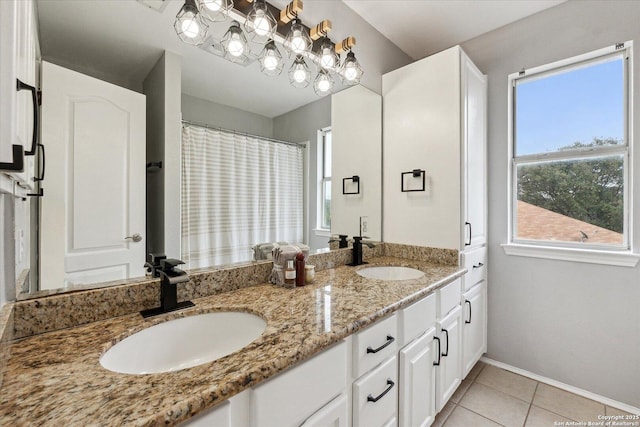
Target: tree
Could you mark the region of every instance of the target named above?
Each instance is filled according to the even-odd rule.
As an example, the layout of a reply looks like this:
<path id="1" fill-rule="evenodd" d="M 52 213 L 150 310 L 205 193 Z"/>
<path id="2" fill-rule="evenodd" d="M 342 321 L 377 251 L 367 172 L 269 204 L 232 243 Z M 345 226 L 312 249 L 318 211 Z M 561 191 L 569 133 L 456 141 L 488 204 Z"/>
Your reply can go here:
<path id="1" fill-rule="evenodd" d="M 538 163 L 518 166 L 518 199 L 536 206 L 611 230 L 622 233 L 623 229 L 623 193 L 624 189 L 623 158 L 619 154 L 610 156 Z M 559 148 L 558 151 L 572 150 L 597 146 L 619 145 L 621 141 L 612 138 L 600 139 L 596 138 L 589 144 L 576 143 Z"/>

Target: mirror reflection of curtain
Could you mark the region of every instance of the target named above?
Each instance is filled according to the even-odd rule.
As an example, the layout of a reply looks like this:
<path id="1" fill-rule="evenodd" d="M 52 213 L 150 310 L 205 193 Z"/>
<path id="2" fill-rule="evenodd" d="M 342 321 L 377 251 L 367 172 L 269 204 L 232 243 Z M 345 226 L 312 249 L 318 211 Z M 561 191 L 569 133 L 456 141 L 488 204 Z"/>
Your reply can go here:
<path id="1" fill-rule="evenodd" d="M 181 207 L 182 260 L 187 263 L 187 268 L 198 268 L 250 260 L 253 256 L 252 247 L 258 243 L 279 241 L 294 242 L 303 242 L 303 147 L 217 129 L 211 129 L 184 123 L 182 130 L 182 184 Z"/>

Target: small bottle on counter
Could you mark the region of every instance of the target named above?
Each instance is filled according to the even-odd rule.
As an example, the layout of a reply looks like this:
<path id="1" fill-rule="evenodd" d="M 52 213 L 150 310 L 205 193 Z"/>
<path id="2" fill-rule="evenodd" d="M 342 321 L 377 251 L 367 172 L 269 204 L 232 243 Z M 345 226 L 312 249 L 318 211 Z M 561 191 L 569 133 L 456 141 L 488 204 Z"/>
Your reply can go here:
<path id="1" fill-rule="evenodd" d="M 295 281 L 296 287 L 305 285 L 305 257 L 303 253 L 299 252 L 296 256 L 296 276 Z"/>
<path id="2" fill-rule="evenodd" d="M 290 287 L 295 287 L 296 279 L 296 270 L 294 267 L 294 261 L 292 260 L 288 260 L 287 265 L 284 271 L 284 280 L 285 286 Z"/>
<path id="3" fill-rule="evenodd" d="M 307 283 L 311 283 L 314 281 L 315 277 L 315 266 L 313 265 L 306 265 L 305 268 L 305 282 Z"/>

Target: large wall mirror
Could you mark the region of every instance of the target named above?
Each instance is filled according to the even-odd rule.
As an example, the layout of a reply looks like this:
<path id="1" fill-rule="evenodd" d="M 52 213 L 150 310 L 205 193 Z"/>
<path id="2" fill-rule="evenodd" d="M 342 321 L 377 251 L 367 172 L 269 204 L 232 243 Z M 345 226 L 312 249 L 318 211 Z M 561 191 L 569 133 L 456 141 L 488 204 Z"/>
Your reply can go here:
<path id="1" fill-rule="evenodd" d="M 186 189 L 181 147 L 186 125 L 199 129 L 196 139 L 208 132 L 234 134 L 251 143 L 302 144 L 290 146 L 302 153 L 301 237 L 293 239 L 310 246 L 312 251 L 327 248 L 330 234 L 364 235 L 373 240 L 381 240 L 381 96 L 363 85 L 379 89 L 380 69 L 369 71 L 369 85 L 365 78 L 362 85 L 349 87 L 337 81 L 333 94 L 319 99 L 312 87 L 301 89 L 292 87 L 287 76 L 288 62 L 278 78 L 263 75 L 258 64 L 236 65 L 204 49 L 181 43 L 174 29 L 174 19 L 183 2 L 41 0 L 37 3 L 42 65 L 43 101 L 42 143 L 48 142 L 43 196 L 39 202 L 41 244 L 37 258 L 41 271 L 32 268 L 41 281 L 31 280 L 31 293 L 53 292 L 121 283 L 123 278 L 134 279 L 144 276 L 143 264 L 148 252 L 163 251 L 170 258 L 183 258 L 181 224 L 187 214 L 181 207 L 181 194 Z M 322 224 L 323 174 L 327 160 L 325 138 L 328 129 L 331 137 L 331 225 Z M 340 22 L 344 5 L 318 1 L 304 16 L 311 20 L 328 18 Z M 242 159 L 235 169 L 232 162 L 217 165 L 225 168 L 226 185 L 235 180 L 233 173 L 248 173 Z M 264 189 L 282 185 L 278 175 L 264 174 L 254 178 Z M 403 66 L 407 58 L 402 54 L 386 58 L 386 67 Z M 351 28 L 334 27 L 336 41 L 350 35 Z M 212 31 L 222 37 L 230 21 L 213 24 Z M 143 145 L 135 153 L 130 145 L 141 133 L 145 134 Z M 247 262 L 254 258 L 250 246 L 266 242 L 254 241 L 247 245 Z M 224 189 L 213 187 L 201 193 L 201 197 Z M 354 194 L 354 175 L 359 177 L 359 193 Z M 278 0 L 270 2 L 281 9 L 287 2 Z M 343 195 L 343 178 L 351 179 L 347 186 Z M 144 3 L 162 5 L 158 11 Z M 91 96 L 80 94 L 86 85 Z M 234 190 L 241 197 L 245 192 L 241 187 Z M 72 143 L 55 146 L 64 138 Z"/>

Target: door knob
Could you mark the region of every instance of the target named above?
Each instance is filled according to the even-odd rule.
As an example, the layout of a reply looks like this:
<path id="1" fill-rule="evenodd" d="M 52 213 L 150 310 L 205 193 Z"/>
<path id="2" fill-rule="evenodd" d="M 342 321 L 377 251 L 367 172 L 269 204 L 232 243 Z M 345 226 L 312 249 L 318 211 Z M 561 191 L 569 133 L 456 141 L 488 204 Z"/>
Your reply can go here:
<path id="1" fill-rule="evenodd" d="M 142 237 L 141 234 L 137 233 L 136 233 L 131 236 L 128 236 L 124 238 L 125 240 L 130 239 L 134 242 L 137 242 L 135 243 L 142 241 Z"/>

